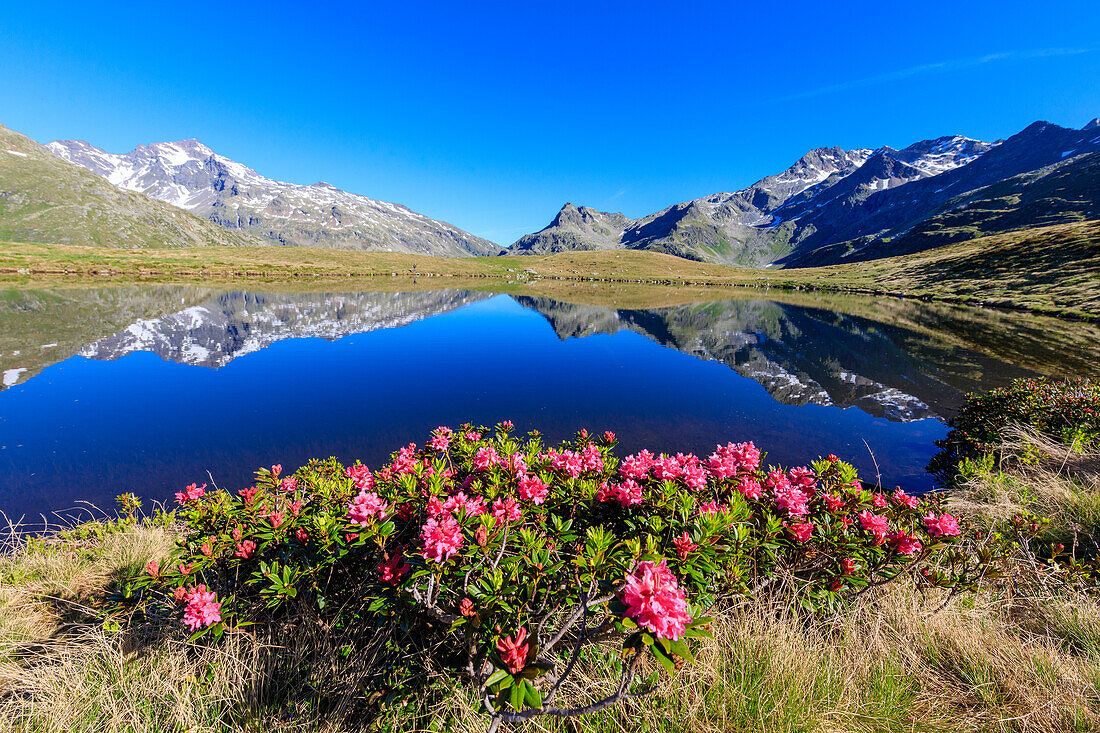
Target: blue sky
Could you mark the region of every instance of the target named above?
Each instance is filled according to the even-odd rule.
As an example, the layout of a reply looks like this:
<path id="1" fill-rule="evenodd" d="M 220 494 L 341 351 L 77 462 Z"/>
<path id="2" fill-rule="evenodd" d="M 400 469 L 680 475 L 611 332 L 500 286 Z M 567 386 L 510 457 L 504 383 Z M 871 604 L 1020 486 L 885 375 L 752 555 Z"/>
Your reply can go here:
<path id="1" fill-rule="evenodd" d="M 958 133 L 989 140 L 1011 135 L 1038 118 L 1076 128 L 1100 114 L 1100 2 L 922 2 L 434 3 L 283 3 L 9 4 L 0 18 L 0 123 L 44 142 L 59 138 L 83 139 L 114 153 L 145 143 L 193 137 L 270 177 L 302 183 L 324 180 L 347 190 L 400 203 L 504 244 L 545 226 L 565 200 L 640 216 L 679 201 L 741 187 L 786 167 L 812 146 L 901 147 L 916 140 Z"/>

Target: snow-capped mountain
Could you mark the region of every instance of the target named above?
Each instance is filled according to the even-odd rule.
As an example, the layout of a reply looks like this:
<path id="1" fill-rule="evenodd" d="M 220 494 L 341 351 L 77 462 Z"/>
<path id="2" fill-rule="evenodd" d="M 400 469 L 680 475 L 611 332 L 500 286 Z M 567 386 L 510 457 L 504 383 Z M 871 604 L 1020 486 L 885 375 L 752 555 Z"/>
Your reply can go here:
<path id="1" fill-rule="evenodd" d="M 46 147 L 56 155 L 100 175 L 119 188 L 138 192 L 187 210 L 230 229 L 246 231 L 278 244 L 452 256 L 493 255 L 502 251 L 498 245 L 399 205 L 349 193 L 323 182 L 307 185 L 293 184 L 264 177 L 252 169 L 214 152 L 195 139 L 139 146 L 127 154 L 111 154 L 84 141 L 63 140 L 49 143 Z"/>
<path id="2" fill-rule="evenodd" d="M 755 266 L 823 264 L 864 259 L 917 250 L 963 238 L 1003 230 L 1004 222 L 991 220 L 991 212 L 1004 210 L 1005 200 L 983 207 L 983 190 L 1003 182 L 1011 187 L 1021 209 L 1026 208 L 1024 190 L 1059 167 L 1061 179 L 1077 179 L 1074 189 L 1084 193 L 1062 207 L 1063 220 L 1089 219 L 1100 183 L 1089 178 L 1084 158 L 1100 151 L 1094 126 L 1073 130 L 1037 122 L 1007 140 L 990 143 L 958 135 L 920 141 L 901 149 L 889 148 L 845 150 L 837 147 L 812 149 L 781 174 L 766 177 L 741 190 L 719 193 L 680 203 L 639 219 L 567 204 L 547 228 L 519 239 L 510 249 L 517 254 L 557 252 L 575 249 L 646 249 L 708 262 Z M 989 222 L 988 232 L 973 221 L 944 235 L 945 225 L 934 223 L 937 218 L 966 209 L 977 222 Z M 1050 208 L 1037 204 L 1010 219 L 1017 228 Z M 937 232 L 935 239 L 921 233 L 924 229 Z"/>

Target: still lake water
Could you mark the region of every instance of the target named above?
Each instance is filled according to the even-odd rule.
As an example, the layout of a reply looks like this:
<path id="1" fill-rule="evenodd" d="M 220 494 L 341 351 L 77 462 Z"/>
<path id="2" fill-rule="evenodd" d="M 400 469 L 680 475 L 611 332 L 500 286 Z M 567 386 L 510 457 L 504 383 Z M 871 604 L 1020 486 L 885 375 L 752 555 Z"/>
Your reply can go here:
<path id="1" fill-rule="evenodd" d="M 831 452 L 855 462 L 865 479 L 921 491 L 933 487 L 924 469 L 965 391 L 995 386 L 1022 375 L 1076 371 L 1090 359 L 1046 336 L 1025 318 L 1015 330 L 988 314 L 973 319 L 920 306 L 782 303 L 756 296 L 661 307 L 621 307 L 459 290 L 340 294 L 229 292 L 189 287 L 158 286 L 90 290 L 8 291 L 0 302 L 0 511 L 38 523 L 41 515 L 69 515 L 84 500 L 109 510 L 116 495 L 130 490 L 147 499 L 165 500 L 186 483 L 214 480 L 223 488 L 244 488 L 256 466 L 280 463 L 290 471 L 313 456 L 332 456 L 376 466 L 403 443 L 422 442 L 435 425 L 513 420 L 520 432 L 538 428 L 554 442 L 581 428 L 618 433 L 621 453 L 642 449 L 709 454 L 716 442 L 753 440 L 775 463 L 798 464 Z"/>

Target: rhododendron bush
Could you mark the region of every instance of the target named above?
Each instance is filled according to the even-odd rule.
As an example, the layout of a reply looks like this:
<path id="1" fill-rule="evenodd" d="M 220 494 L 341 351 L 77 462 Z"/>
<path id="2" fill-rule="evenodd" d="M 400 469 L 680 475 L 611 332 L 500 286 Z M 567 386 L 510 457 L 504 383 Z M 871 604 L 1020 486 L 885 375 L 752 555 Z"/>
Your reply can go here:
<path id="1" fill-rule="evenodd" d="M 708 611 L 784 587 L 809 611 L 821 610 L 903 573 L 922 584 L 970 588 L 983 563 L 955 548 L 961 529 L 938 495 L 916 496 L 870 488 L 859 481 L 854 468 L 833 455 L 796 468 L 771 467 L 753 443 L 721 445 L 710 456 L 637 454 L 618 458 L 615 435 L 581 432 L 570 442 L 548 447 L 536 431 L 520 438 L 507 421 L 493 429 L 468 425 L 434 430 L 424 446 L 403 446 L 384 466 L 342 465 L 334 459 L 312 461 L 287 476 L 279 465 L 257 471 L 255 484 L 233 493 L 193 484 L 176 495 L 185 527 L 176 557 L 156 559 L 126 587 L 127 604 L 150 614 L 174 615 L 196 636 L 221 636 L 227 629 L 307 623 L 335 631 L 394 626 L 437 640 L 438 663 L 472 684 L 494 724 L 542 715 L 575 715 L 651 691 L 662 673 L 692 660 L 693 640 L 707 633 Z M 618 687 L 579 706 L 565 707 L 556 702 L 557 692 L 582 659 L 614 668 Z"/>

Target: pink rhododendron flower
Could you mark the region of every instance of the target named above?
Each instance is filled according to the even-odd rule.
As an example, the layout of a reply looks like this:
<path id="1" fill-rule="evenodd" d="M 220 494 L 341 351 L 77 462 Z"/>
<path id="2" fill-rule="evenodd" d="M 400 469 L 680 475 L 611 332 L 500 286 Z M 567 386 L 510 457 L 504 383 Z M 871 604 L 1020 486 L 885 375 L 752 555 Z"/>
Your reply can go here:
<path id="1" fill-rule="evenodd" d="M 501 429 L 507 431 L 511 431 L 514 427 L 514 423 L 510 420 L 504 420 L 499 423 Z"/>
<path id="2" fill-rule="evenodd" d="M 689 533 L 685 531 L 682 535 L 673 539 L 673 543 L 676 549 L 680 560 L 682 561 L 686 560 L 689 554 L 699 547 L 692 541 Z"/>
<path id="3" fill-rule="evenodd" d="M 464 437 L 467 441 L 471 442 L 475 442 L 480 441 L 482 436 L 480 432 L 474 431 L 469 431 L 464 433 Z"/>
<path id="4" fill-rule="evenodd" d="M 410 566 L 405 562 L 403 553 L 399 547 L 387 561 L 381 561 L 377 567 L 381 581 L 396 585 L 401 579 L 405 575 L 411 570 Z"/>
<path id="5" fill-rule="evenodd" d="M 743 477 L 737 487 L 737 490 L 748 499 L 760 499 L 763 495 L 763 488 L 759 482 L 755 479 L 750 477 Z"/>
<path id="6" fill-rule="evenodd" d="M 717 514 L 720 512 L 725 511 L 726 507 L 712 500 L 698 506 L 696 513 L 700 515 L 709 514 Z"/>
<path id="7" fill-rule="evenodd" d="M 864 510 L 857 515 L 860 521 L 861 527 L 866 531 L 871 532 L 875 540 L 874 545 L 881 545 L 885 542 L 889 528 L 887 518 L 883 516 L 875 514 L 868 510 Z"/>
<path id="8" fill-rule="evenodd" d="M 893 493 L 893 499 L 900 505 L 906 506 L 911 509 L 919 507 L 919 499 L 913 496 L 907 495 L 904 491 L 899 488 Z"/>
<path id="9" fill-rule="evenodd" d="M 440 452 L 444 452 L 448 450 L 450 443 L 450 437 L 445 435 L 437 434 L 428 441 L 428 445 L 434 450 Z"/>
<path id="10" fill-rule="evenodd" d="M 514 475 L 518 478 L 526 473 L 527 469 L 526 458 L 524 454 L 518 452 L 509 456 L 506 462 L 506 464 Z"/>
<path id="11" fill-rule="evenodd" d="M 417 470 L 421 465 L 418 461 L 416 456 L 417 450 L 415 443 L 411 443 L 397 451 L 397 455 L 391 463 L 390 468 L 395 475 L 415 474 Z"/>
<path id="12" fill-rule="evenodd" d="M 200 547 L 200 552 L 204 555 L 208 557 L 213 556 L 213 543 L 214 539 L 212 536 L 207 542 L 203 543 Z"/>
<path id="13" fill-rule="evenodd" d="M 653 454 L 647 450 L 643 450 L 636 454 L 625 457 L 619 467 L 619 473 L 624 478 L 631 479 L 637 481 L 643 481 L 648 478 L 652 466 Z"/>
<path id="14" fill-rule="evenodd" d="M 522 517 L 522 511 L 520 505 L 511 496 L 504 499 L 498 499 L 494 501 L 492 511 L 492 516 L 501 521 L 519 521 Z"/>
<path id="15" fill-rule="evenodd" d="M 282 512 L 272 512 L 267 515 L 267 518 L 274 529 L 278 529 L 284 522 L 285 516 Z"/>
<path id="16" fill-rule="evenodd" d="M 644 499 L 641 485 L 630 479 L 624 479 L 620 484 L 614 484 L 606 481 L 601 484 L 597 492 L 596 499 L 601 502 L 615 501 L 625 507 L 642 503 Z"/>
<path id="17" fill-rule="evenodd" d="M 303 527 L 296 528 L 294 533 L 295 537 L 299 542 L 303 544 L 307 543 L 309 539 L 309 535 L 307 530 Z"/>
<path id="18" fill-rule="evenodd" d="M 720 445 L 716 446 L 715 452 L 707 459 L 707 468 L 716 479 L 721 479 L 733 477 L 742 472 L 754 472 L 759 468 L 760 454 L 752 442 L 736 444 L 731 442 L 724 446 Z"/>
<path id="19" fill-rule="evenodd" d="M 246 505 L 251 505 L 259 489 L 255 487 L 250 487 L 248 488 L 239 490 L 238 492 Z"/>
<path id="20" fill-rule="evenodd" d="M 593 444 L 589 444 L 581 451 L 580 456 L 583 471 L 588 471 L 599 472 L 603 470 L 604 466 L 603 456 L 598 447 Z"/>
<path id="21" fill-rule="evenodd" d="M 439 519 L 429 519 L 422 528 L 420 536 L 423 544 L 422 554 L 425 558 L 441 563 L 453 556 L 464 544 L 461 528 L 456 518 L 451 515 L 446 515 Z"/>
<path id="22" fill-rule="evenodd" d="M 662 455 L 652 461 L 651 469 L 653 477 L 660 481 L 668 480 L 672 481 L 678 479 L 681 475 L 681 468 L 679 462 L 673 457 Z"/>
<path id="23" fill-rule="evenodd" d="M 154 578 L 158 578 L 160 575 L 160 567 L 158 562 L 154 560 L 150 560 L 147 564 L 145 568 L 147 573 Z"/>
<path id="24" fill-rule="evenodd" d="M 930 513 L 923 518 L 925 527 L 930 536 L 934 537 L 947 536 L 955 536 L 959 534 L 960 530 L 957 518 L 947 512 L 937 518 L 933 513 Z"/>
<path id="25" fill-rule="evenodd" d="M 186 603 L 183 618 L 184 623 L 193 632 L 201 628 L 205 628 L 221 621 L 221 604 L 217 601 L 215 593 L 207 590 L 205 585 L 199 585 L 193 589 L 188 590 L 185 597 Z"/>
<path id="26" fill-rule="evenodd" d="M 496 647 L 506 668 L 513 674 L 518 674 L 524 670 L 530 646 L 526 643 L 527 633 L 525 628 L 521 627 L 517 630 L 514 641 L 511 636 L 501 637 L 497 642 Z"/>
<path id="27" fill-rule="evenodd" d="M 486 446 L 479 449 L 474 457 L 474 466 L 476 470 L 485 471 L 493 466 L 503 464 L 496 450 L 491 446 Z"/>
<path id="28" fill-rule="evenodd" d="M 467 597 L 462 599 L 459 606 L 460 614 L 464 617 L 473 617 L 476 613 L 473 601 Z"/>
<path id="29" fill-rule="evenodd" d="M 829 493 L 827 493 L 822 495 L 823 502 L 828 510 L 834 512 L 841 510 L 846 506 L 846 500 Z"/>
<path id="30" fill-rule="evenodd" d="M 609 444 L 614 442 L 616 439 L 616 434 L 608 429 L 603 435 L 604 441 Z"/>
<path id="31" fill-rule="evenodd" d="M 552 468 L 567 475 L 572 478 L 578 478 L 584 470 L 585 463 L 580 454 L 573 451 L 567 450 L 560 452 L 552 449 L 546 452 L 546 456 L 549 461 Z"/>
<path id="32" fill-rule="evenodd" d="M 437 496 L 431 496 L 428 500 L 425 506 L 425 509 L 427 516 L 437 518 L 444 514 L 446 510 L 444 502 Z"/>
<path id="33" fill-rule="evenodd" d="M 199 485 L 192 483 L 186 487 L 182 492 L 176 492 L 175 497 L 178 504 L 185 504 L 200 498 L 205 495 L 205 489 L 208 484 Z"/>
<path id="34" fill-rule="evenodd" d="M 389 507 L 388 503 L 373 492 L 361 491 L 347 506 L 349 520 L 353 523 L 366 526 L 370 518 L 383 519 Z"/>
<path id="35" fill-rule="evenodd" d="M 798 542 L 807 542 L 812 536 L 814 529 L 814 524 L 807 522 L 805 523 L 796 523 L 788 525 L 784 523 L 792 539 Z"/>
<path id="36" fill-rule="evenodd" d="M 285 492 L 292 492 L 296 490 L 298 486 L 298 481 L 296 477 L 291 476 L 283 479 L 280 485 L 281 490 Z"/>
<path id="37" fill-rule="evenodd" d="M 180 586 L 173 589 L 173 598 L 177 604 L 182 604 L 186 599 L 187 595 L 187 591 L 184 587 Z"/>
<path id="38" fill-rule="evenodd" d="M 242 540 L 237 545 L 233 557 L 240 559 L 249 559 L 253 554 L 257 546 L 255 542 L 251 540 Z"/>
<path id="39" fill-rule="evenodd" d="M 850 575 L 854 572 L 856 563 L 853 558 L 843 558 L 840 562 L 841 567 L 842 571 L 845 575 Z"/>
<path id="40" fill-rule="evenodd" d="M 808 498 L 812 498 L 816 493 L 816 476 L 809 468 L 804 466 L 790 469 L 787 475 L 788 480 L 791 485 L 800 489 Z"/>
<path id="41" fill-rule="evenodd" d="M 681 481 L 689 488 L 696 491 L 704 489 L 707 483 L 707 473 L 703 465 L 697 461 L 686 464 L 681 464 Z"/>
<path id="42" fill-rule="evenodd" d="M 352 480 L 354 486 L 360 491 L 368 491 L 372 489 L 374 485 L 374 478 L 369 468 L 361 463 L 345 468 L 345 475 Z"/>
<path id="43" fill-rule="evenodd" d="M 627 608 L 626 614 L 640 626 L 665 639 L 678 640 L 684 633 L 687 625 L 692 620 L 689 612 L 685 594 L 664 560 L 658 564 L 648 561 L 639 562 L 632 573 L 627 578 L 622 600 Z"/>
<path id="44" fill-rule="evenodd" d="M 469 497 L 465 492 L 461 491 L 456 494 L 448 498 L 448 500 L 442 504 L 442 511 L 453 513 L 464 511 L 467 517 L 472 517 L 479 516 L 485 513 L 486 509 L 486 505 L 485 500 L 479 497 Z"/>
<path id="45" fill-rule="evenodd" d="M 273 477 L 277 478 L 281 474 L 282 468 L 281 464 L 273 464 L 270 470 Z"/>
<path id="46" fill-rule="evenodd" d="M 885 496 L 881 494 L 876 493 L 872 495 L 872 505 L 876 508 L 884 508 L 888 506 L 888 502 Z"/>
<path id="47" fill-rule="evenodd" d="M 303 505 L 301 501 L 295 501 L 290 503 L 287 507 L 291 515 L 295 517 L 299 516 L 301 509 Z"/>
<path id="48" fill-rule="evenodd" d="M 912 555 L 918 553 L 922 550 L 922 544 L 915 535 L 900 530 L 889 535 L 888 538 L 890 542 L 900 554 Z"/>
<path id="49" fill-rule="evenodd" d="M 549 487 L 537 476 L 525 476 L 519 477 L 517 493 L 520 499 L 524 501 L 528 501 L 538 505 L 544 503 L 549 494 Z"/>
<path id="50" fill-rule="evenodd" d="M 782 510 L 786 510 L 790 518 L 799 518 L 809 515 L 808 497 L 801 488 L 790 484 L 785 477 L 777 483 L 773 491 L 775 503 Z"/>

